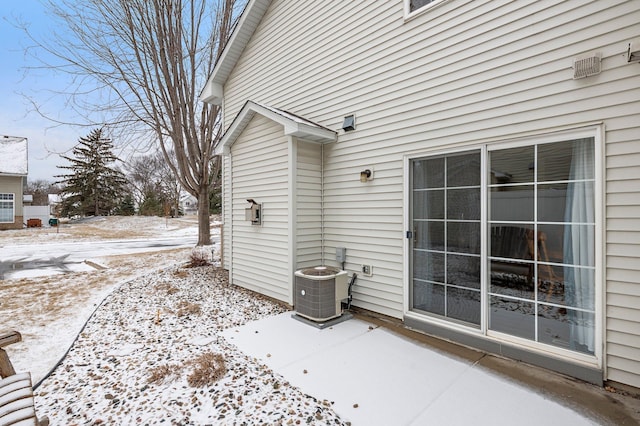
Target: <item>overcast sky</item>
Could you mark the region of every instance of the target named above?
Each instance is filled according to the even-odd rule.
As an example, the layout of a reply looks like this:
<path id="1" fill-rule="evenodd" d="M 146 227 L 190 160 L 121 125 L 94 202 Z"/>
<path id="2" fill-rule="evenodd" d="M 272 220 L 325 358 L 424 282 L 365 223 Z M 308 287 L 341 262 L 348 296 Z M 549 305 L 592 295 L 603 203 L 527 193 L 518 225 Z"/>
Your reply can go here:
<path id="1" fill-rule="evenodd" d="M 53 96 L 51 90 L 65 85 L 67 76 L 54 73 L 52 70 L 25 70 L 39 64 L 25 53 L 25 48 L 31 44 L 23 30 L 18 27 L 21 22 L 28 24 L 31 31 L 39 38 L 52 29 L 52 22 L 47 16 L 44 8 L 38 0 L 0 0 L 0 88 L 0 135 L 19 136 L 28 138 L 28 181 L 42 179 L 54 182 L 54 175 L 64 174 L 69 172 L 57 168 L 58 165 L 67 165 L 66 161 L 60 158 L 59 154 L 68 154 L 79 138 L 89 133 L 90 129 L 67 126 L 57 126 L 52 122 L 45 119 L 35 112 L 27 99 L 21 94 L 26 94 L 41 106 L 48 114 L 64 119 L 66 112 L 63 98 Z"/>

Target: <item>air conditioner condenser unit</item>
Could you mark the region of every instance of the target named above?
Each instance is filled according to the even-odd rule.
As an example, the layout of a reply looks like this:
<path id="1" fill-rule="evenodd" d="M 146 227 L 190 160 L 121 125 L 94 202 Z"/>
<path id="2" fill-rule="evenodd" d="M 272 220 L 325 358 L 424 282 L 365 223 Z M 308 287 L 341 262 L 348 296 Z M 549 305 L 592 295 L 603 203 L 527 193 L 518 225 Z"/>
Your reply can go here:
<path id="1" fill-rule="evenodd" d="M 295 272 L 294 293 L 294 307 L 296 314 L 315 322 L 321 322 L 339 317 L 342 313 L 342 301 L 348 299 L 348 277 L 347 272 L 336 268 L 321 266 L 304 269 Z"/>

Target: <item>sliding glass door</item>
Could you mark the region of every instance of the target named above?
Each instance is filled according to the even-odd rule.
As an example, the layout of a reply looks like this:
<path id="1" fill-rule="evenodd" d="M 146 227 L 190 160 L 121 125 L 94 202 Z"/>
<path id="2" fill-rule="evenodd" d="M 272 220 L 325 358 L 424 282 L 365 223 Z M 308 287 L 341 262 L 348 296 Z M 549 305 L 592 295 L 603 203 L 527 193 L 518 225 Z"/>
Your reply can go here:
<path id="1" fill-rule="evenodd" d="M 480 237 L 481 189 L 480 150 L 467 153 L 412 160 L 413 179 L 412 198 L 413 213 L 412 250 L 412 309 L 422 311 L 479 328 L 481 318 L 481 301 L 480 282 L 481 266 L 480 257 L 481 241 Z"/>
<path id="2" fill-rule="evenodd" d="M 409 309 L 417 313 L 474 328 L 491 335 L 519 338 L 589 355 L 595 354 L 596 339 L 595 200 L 595 162 L 594 137 L 544 143 L 495 145 L 460 153 L 424 157 L 410 160 L 410 263 L 411 267 Z"/>

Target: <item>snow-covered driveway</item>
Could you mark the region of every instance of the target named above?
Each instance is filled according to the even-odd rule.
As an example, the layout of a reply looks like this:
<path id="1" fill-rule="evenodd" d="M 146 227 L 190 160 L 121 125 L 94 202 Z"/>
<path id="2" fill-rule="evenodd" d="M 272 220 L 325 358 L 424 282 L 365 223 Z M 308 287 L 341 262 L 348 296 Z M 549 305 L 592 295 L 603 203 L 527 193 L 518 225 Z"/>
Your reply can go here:
<path id="1" fill-rule="evenodd" d="M 177 236 L 164 236 L 139 239 L 90 241 L 78 242 L 60 242 L 30 245 L 20 244 L 6 244 L 0 247 L 0 279 L 10 279 L 28 276 L 40 276 L 58 272 L 79 271 L 84 271 L 92 269 L 85 261 L 112 255 L 133 254 L 179 248 L 194 247 L 197 241 L 197 235 L 179 235 Z"/>

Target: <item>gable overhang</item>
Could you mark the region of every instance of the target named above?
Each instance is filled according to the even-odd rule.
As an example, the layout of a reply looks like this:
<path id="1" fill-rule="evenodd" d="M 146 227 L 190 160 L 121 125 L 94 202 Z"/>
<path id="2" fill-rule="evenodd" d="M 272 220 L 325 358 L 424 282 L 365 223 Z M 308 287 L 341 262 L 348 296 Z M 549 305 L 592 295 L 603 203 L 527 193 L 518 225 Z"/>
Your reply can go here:
<path id="1" fill-rule="evenodd" d="M 283 126 L 285 136 L 292 136 L 320 144 L 334 142 L 337 140 L 337 132 L 320 125 L 311 121 L 282 110 L 251 101 L 247 101 L 227 130 L 216 147 L 215 152 L 216 155 L 228 155 L 230 152 L 230 148 L 256 114 L 260 115 Z"/>
<path id="2" fill-rule="evenodd" d="M 223 87 L 249 41 L 262 19 L 272 0 L 250 0 L 247 4 L 239 20 L 212 71 L 200 95 L 200 100 L 207 103 L 217 105 L 221 105 L 223 96 Z"/>

